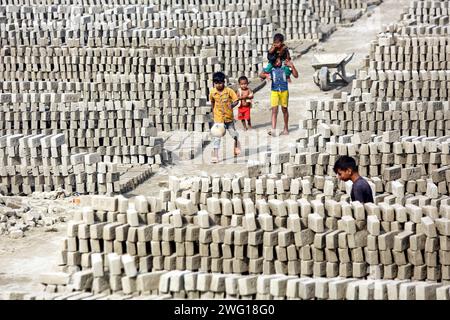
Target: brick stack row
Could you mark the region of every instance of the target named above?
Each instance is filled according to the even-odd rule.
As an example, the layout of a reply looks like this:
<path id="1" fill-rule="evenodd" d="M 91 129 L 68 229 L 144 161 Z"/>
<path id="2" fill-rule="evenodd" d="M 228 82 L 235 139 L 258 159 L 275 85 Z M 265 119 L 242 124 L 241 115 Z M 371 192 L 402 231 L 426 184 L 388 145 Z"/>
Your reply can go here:
<path id="1" fill-rule="evenodd" d="M 20 134 L 0 136 L 0 184 L 1 192 L 7 194 L 30 194 L 35 191 L 50 191 L 61 188 L 70 193 L 75 192 L 82 194 L 87 193 L 113 194 L 120 192 L 119 175 L 117 164 L 101 162 L 101 156 L 97 153 L 79 153 L 71 154 L 65 140 L 64 134 L 55 134 L 51 135 L 41 134 L 24 135 Z"/>
<path id="2" fill-rule="evenodd" d="M 189 199 L 177 198 L 173 210 L 164 210 L 170 207 L 166 193 L 158 198 L 134 197 L 133 204 L 121 196 L 115 198 L 94 196 L 91 201 L 91 206 L 83 207 L 68 226 L 68 236 L 60 256 L 60 263 L 66 271 L 88 275 L 96 283 L 97 291 L 105 290 L 135 292 L 143 278 L 154 281 L 167 271 L 178 270 L 180 275 L 196 272 L 248 275 L 277 275 L 311 277 L 374 279 L 448 282 L 450 278 L 449 242 L 450 236 L 449 203 L 441 203 L 439 210 L 435 207 L 381 203 L 363 205 L 357 202 L 326 200 L 259 200 L 255 203 L 249 199 L 227 199 L 207 198 L 207 208 L 202 210 Z"/>
<path id="3" fill-rule="evenodd" d="M 26 94 L 9 94 L 9 98 L 9 103 L 2 103 L 0 109 L 0 134 L 6 134 L 21 133 L 25 134 L 50 133 L 63 133 L 66 137 L 70 152 L 95 152 L 101 155 L 101 161 L 130 164 L 159 164 L 164 160 L 168 160 L 166 153 L 162 158 L 163 140 L 157 136 L 156 128 L 152 127 L 146 106 L 140 101 L 105 101 L 96 103 L 90 102 L 66 103 L 43 103 L 31 102 L 12 103 L 12 98 L 22 96 Z M 51 100 L 58 93 L 48 94 L 28 94 L 32 96 L 39 95 L 42 100 Z"/>
<path id="4" fill-rule="evenodd" d="M 41 275 L 40 280 L 45 288 L 43 293 L 37 295 L 9 296 L 5 300 L 13 299 L 58 300 L 151 300 L 174 299 L 206 299 L 279 300 L 450 300 L 450 286 L 439 283 L 431 283 L 403 280 L 363 280 L 355 278 L 342 278 L 300 277 L 275 274 L 271 275 L 234 275 L 218 273 L 209 273 L 173 270 L 139 274 L 134 282 L 127 277 L 123 277 L 121 291 L 112 291 L 105 285 L 101 285 L 92 271 L 81 271 L 74 274 L 72 282 L 66 274 L 60 273 L 50 273 Z M 252 311 L 264 314 L 272 314 L 276 311 L 271 305 L 249 307 Z M 249 306 L 242 305 L 237 308 L 233 306 L 229 311 L 240 312 L 245 312 Z"/>

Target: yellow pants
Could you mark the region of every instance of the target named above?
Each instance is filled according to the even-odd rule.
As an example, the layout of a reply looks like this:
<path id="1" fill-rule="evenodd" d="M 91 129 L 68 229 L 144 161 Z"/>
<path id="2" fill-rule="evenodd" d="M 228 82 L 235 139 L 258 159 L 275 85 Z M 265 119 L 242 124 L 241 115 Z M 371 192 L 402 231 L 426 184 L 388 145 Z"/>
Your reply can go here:
<path id="1" fill-rule="evenodd" d="M 281 106 L 286 108 L 288 107 L 289 91 L 287 90 L 285 91 L 271 91 L 271 107 L 277 107 L 281 105 Z"/>

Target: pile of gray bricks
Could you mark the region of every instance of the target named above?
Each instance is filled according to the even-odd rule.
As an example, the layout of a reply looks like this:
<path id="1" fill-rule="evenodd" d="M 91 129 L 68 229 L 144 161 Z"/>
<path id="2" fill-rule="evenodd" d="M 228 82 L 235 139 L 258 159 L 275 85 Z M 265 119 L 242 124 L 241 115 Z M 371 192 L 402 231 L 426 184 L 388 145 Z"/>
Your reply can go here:
<path id="1" fill-rule="evenodd" d="M 381 34 L 376 42 L 372 43 L 368 71 L 359 72 L 359 79 L 355 80 L 352 90 L 352 96 L 360 96 L 364 93 L 370 93 L 371 97 L 389 100 L 423 100 L 428 101 L 447 100 L 450 95 L 450 69 L 448 60 L 449 52 L 449 43 L 448 36 L 438 36 L 434 35 L 422 36 L 399 36 L 391 34 Z"/>
<path id="2" fill-rule="evenodd" d="M 404 15 L 401 17 L 405 20 L 413 20 L 417 22 L 417 24 L 430 24 L 441 25 L 449 23 L 450 8 L 450 4 L 446 1 L 435 1 L 437 0 L 430 1 L 417 0 L 411 1 L 410 6 L 406 9 Z"/>
<path id="3" fill-rule="evenodd" d="M 75 300 L 158 299 L 223 299 L 232 300 L 239 299 L 248 300 L 252 299 L 263 300 L 450 300 L 450 286 L 439 283 L 432 283 L 403 280 L 385 280 L 379 281 L 337 277 L 333 278 L 287 276 L 278 274 L 258 276 L 252 275 L 233 275 L 217 273 L 207 273 L 187 271 L 167 271 L 143 274 L 136 277 L 136 285 L 129 286 L 127 282 L 121 291 L 116 292 L 93 290 L 95 278 L 92 273 L 81 272 L 73 276 L 73 282 L 65 275 L 56 273 L 42 275 L 40 280 L 45 287 L 45 292 L 37 295 L 10 296 L 9 299 Z M 76 283 L 78 289 L 73 289 Z M 94 289 L 102 289 L 100 286 Z"/>
<path id="4" fill-rule="evenodd" d="M 339 21 L 340 7 L 333 1 L 272 1 L 245 3 L 241 1 L 221 1 L 217 2 L 185 1 L 94 1 L 88 6 L 79 5 L 77 1 L 59 0 L 54 2 L 44 2 L 39 5 L 31 5 L 27 2 L 8 1 L 0 7 L 1 52 L 0 57 L 0 101 L 7 104 L 11 112 L 30 107 L 32 111 L 61 111 L 55 103 L 62 104 L 70 110 L 76 101 L 83 108 L 101 112 L 104 105 L 113 113 L 119 108 L 129 108 L 132 103 L 140 110 L 147 109 L 136 119 L 143 120 L 145 126 L 167 131 L 176 130 L 207 131 L 210 108 L 206 103 L 212 73 L 222 69 L 232 80 L 244 74 L 250 78 L 256 76 L 261 70 L 264 56 L 271 43 L 276 28 L 283 28 L 287 39 L 321 39 L 320 23 L 331 24 Z M 116 150 L 106 156 L 124 158 L 122 163 L 135 163 L 135 156 L 141 164 L 144 157 L 152 157 L 141 153 L 122 154 Z M 141 143 L 127 141 L 126 146 L 143 149 Z M 93 132 L 94 144 L 104 136 Z M 72 132 L 67 133 L 69 146 L 72 147 Z M 129 123 L 134 117 L 119 118 Z M 10 129 L 21 130 L 15 123 Z M 115 142 L 102 147 L 116 147 Z M 49 121 L 62 120 L 57 116 Z M 40 117 L 32 115 L 33 122 Z M 5 118 L 16 119 L 15 114 Z M 136 128 L 143 127 L 139 120 Z M 274 15 L 273 8 L 280 9 Z M 26 108 L 22 103 L 31 103 Z M 110 125 L 98 129 L 109 129 Z M 124 137 L 118 132 L 116 137 Z"/>
<path id="5" fill-rule="evenodd" d="M 305 134 L 312 136 L 319 133 L 322 125 L 331 130 L 333 134 L 337 135 L 344 134 L 351 134 L 368 131 L 381 136 L 385 131 L 400 130 L 401 134 L 407 136 L 418 136 L 443 137 L 450 134 L 450 106 L 448 101 L 416 101 L 412 100 L 402 101 L 389 101 L 373 100 L 369 97 L 362 96 L 362 100 L 358 97 L 349 99 L 344 93 L 341 97 L 325 101 L 309 101 L 307 106 L 308 110 L 304 119 L 300 120 L 299 124 L 300 128 L 304 130 Z"/>
<path id="6" fill-rule="evenodd" d="M 172 177 L 170 189 L 161 191 L 160 197 L 137 197 L 133 198 L 94 196 L 90 199 L 90 205 L 82 208 L 68 225 L 67 234 L 58 263 L 72 276 L 58 276 L 65 281 L 41 280 L 48 285 L 47 292 L 64 291 L 87 291 L 93 293 L 138 293 L 146 295 L 169 294 L 176 298 L 225 298 L 229 295 L 241 298 L 258 299 L 296 298 L 307 299 L 374 299 L 374 285 L 380 286 L 379 299 L 437 299 L 437 288 L 443 288 L 439 299 L 448 299 L 448 284 L 450 280 L 449 240 L 450 236 L 450 203 L 441 201 L 440 207 L 381 203 L 375 204 L 319 199 L 253 200 L 234 196 L 233 199 L 208 197 L 204 206 L 197 205 L 190 199 L 179 197 L 172 204 L 169 200 L 172 194 L 182 193 L 185 182 Z M 339 295 L 324 292 L 324 286 L 336 282 L 342 286 Z M 387 298 L 387 287 L 396 283 L 397 294 Z M 229 280 L 235 291 L 225 291 L 225 283 Z M 265 289 L 257 289 L 259 281 L 264 282 Z M 401 290 L 409 291 L 406 296 L 399 297 Z M 197 277 L 197 287 L 193 285 L 191 277 Z M 316 297 L 314 291 L 322 292 Z"/>
<path id="7" fill-rule="evenodd" d="M 67 145 L 71 153 L 82 151 L 87 152 L 96 152 L 101 155 L 102 161 L 120 163 L 135 163 L 160 164 L 163 159 L 167 160 L 167 155 L 163 155 L 163 140 L 157 136 L 157 130 L 151 124 L 145 104 L 139 101 L 122 102 L 118 101 L 86 102 L 60 103 L 50 104 L 50 108 L 44 103 L 13 103 L 12 98 L 22 94 L 2 94 L 10 101 L 0 104 L 0 116 L 1 124 L 0 135 L 19 133 L 30 134 L 37 134 L 44 132 L 48 134 L 57 133 L 64 134 L 67 138 Z"/>
<path id="8" fill-rule="evenodd" d="M 403 136 L 446 137 L 450 132 L 450 112 L 448 100 L 450 93 L 449 41 L 450 27 L 448 19 L 448 1 L 412 1 L 401 21 L 386 26 L 384 31 L 372 42 L 369 54 L 365 60 L 364 68 L 357 72 L 357 77 L 353 82 L 351 94 L 343 93 L 328 101 L 310 101 L 308 105 L 309 112 L 306 120 L 301 121 L 300 125 L 308 135 L 318 134 L 318 124 L 323 124 L 335 134 L 349 134 L 367 131 L 380 135 L 385 131 L 400 130 Z"/>
<path id="9" fill-rule="evenodd" d="M 66 47 L 57 49 L 34 47 L 30 51 L 12 47 L 5 47 L 1 49 L 4 54 L 2 67 L 10 71 L 0 72 L 0 77 L 3 81 L 0 94 L 2 104 L 7 104 L 7 112 L 13 106 L 23 103 L 34 103 L 49 104 L 65 102 L 63 107 L 71 107 L 70 102 L 75 103 L 75 108 L 90 109 L 94 111 L 108 111 L 118 113 L 117 109 L 121 109 L 133 111 L 137 108 L 136 114 L 121 118 L 128 121 L 141 120 L 135 127 L 142 127 L 142 121 L 146 121 L 145 126 L 167 131 L 181 129 L 201 131 L 205 129 L 205 116 L 211 109 L 205 106 L 211 74 L 221 68 L 216 57 L 160 57 L 152 58 L 145 49 L 128 49 L 70 48 Z M 31 65 L 23 60 L 27 54 L 44 66 L 40 71 L 32 74 L 23 73 L 19 70 Z M 77 56 L 74 62 L 76 66 L 83 65 L 84 72 L 70 72 L 73 63 L 63 57 L 68 54 Z M 46 59 L 54 56 L 59 57 L 57 64 L 45 64 Z M 18 56 L 22 56 L 20 64 L 15 62 Z M 58 108 L 55 112 L 62 112 Z M 20 128 L 16 125 L 11 128 Z M 34 119 L 39 120 L 38 115 Z M 120 123 L 116 127 L 121 128 Z"/>
<path id="10" fill-rule="evenodd" d="M 339 6 L 342 9 L 362 9 L 366 10 L 368 6 L 368 5 L 367 1 L 361 0 L 338 0 Z"/>
<path id="11" fill-rule="evenodd" d="M 301 1 L 297 3 L 282 3 L 282 1 L 271 1 L 266 4 L 270 6 L 277 12 L 276 17 L 273 18 L 278 27 L 280 31 L 281 29 L 288 39 L 313 40 L 318 41 L 322 39 L 323 35 L 319 27 L 320 23 L 318 16 L 314 14 L 314 11 L 308 1 Z"/>
<path id="12" fill-rule="evenodd" d="M 315 174 L 333 176 L 332 168 L 339 155 L 347 155 L 355 157 L 360 167 L 362 174 L 366 176 L 381 176 L 384 171 L 392 166 L 397 166 L 401 169 L 419 166 L 421 171 L 416 175 L 409 177 L 411 179 L 431 177 L 436 170 L 445 171 L 449 163 L 449 136 L 438 137 L 416 136 L 402 136 L 398 130 L 384 131 L 382 135 L 373 135 L 368 131 L 343 135 L 330 135 L 330 126 L 320 125 L 322 132 L 308 138 L 300 138 L 297 143 L 291 145 L 291 151 L 287 153 L 289 157 L 287 162 L 298 165 L 308 165 Z M 290 166 L 281 162 L 269 172 L 274 173 L 287 172 Z M 291 177 L 296 177 L 295 173 L 291 173 Z"/>
<path id="13" fill-rule="evenodd" d="M 298 195 L 313 197 L 322 196 L 338 200 L 344 193 L 348 193 L 351 185 L 338 181 L 333 170 L 334 163 L 341 155 L 348 155 L 356 160 L 360 174 L 367 178 L 373 190 L 375 203 L 382 202 L 406 204 L 411 201 L 415 202 L 422 198 L 429 202 L 435 202 L 447 198 L 450 189 L 449 144 L 449 137 L 401 136 L 399 131 L 385 131 L 381 136 L 376 136 L 367 131 L 353 134 L 333 136 L 329 127 L 321 125 L 319 134 L 305 138 L 299 138 L 296 144 L 290 144 L 290 151 L 264 153 L 259 162 L 247 164 L 247 177 L 241 178 L 240 183 L 236 182 L 235 187 L 230 188 L 229 178 L 220 178 L 210 177 L 212 181 L 218 180 L 223 186 L 228 185 L 226 191 L 257 199 L 259 195 L 280 197 L 284 199 Z M 190 197 L 197 200 L 199 190 L 193 182 Z M 197 178 L 198 181 L 207 182 L 208 178 Z M 201 190 L 208 192 L 208 188 L 202 186 Z M 212 193 L 220 194 L 212 188 Z M 220 197 L 228 196 L 224 192 Z M 200 192 L 200 199 L 205 199 Z M 235 177 L 233 181 L 239 181 Z"/>
<path id="14" fill-rule="evenodd" d="M 50 191 L 61 188 L 69 192 L 111 194 L 119 192 L 119 174 L 117 170 L 117 164 L 101 162 L 101 156 L 97 153 L 70 153 L 64 134 L 33 134 L 29 135 L 17 134 L 0 136 L 0 157 L 1 161 L 0 176 L 1 181 L 0 186 L 2 193 L 9 194 L 30 194 L 35 191 Z"/>
<path id="15" fill-rule="evenodd" d="M 328 1 L 308 0 L 295 1 L 287 0 L 268 0 L 243 2 L 242 0 L 230 1 L 170 1 L 155 1 L 155 7 L 160 10 L 164 10 L 170 8 L 196 9 L 202 11 L 229 11 L 240 12 L 245 11 L 269 13 L 270 21 L 274 24 L 276 30 L 282 31 L 288 39 L 319 41 L 335 29 L 329 26 L 340 23 L 343 10 L 357 8 L 366 8 L 366 1 L 362 1 L 356 0 L 352 1 L 340 2 L 332 0 Z M 379 4 L 380 1 L 375 1 L 374 4 Z"/>
<path id="16" fill-rule="evenodd" d="M 319 23 L 328 25 L 331 24 L 336 24 L 340 23 L 341 19 L 341 13 L 342 15 L 341 9 L 338 2 L 334 0 L 311 0 L 307 1 L 312 8 L 313 12 L 319 17 Z"/>
<path id="17" fill-rule="evenodd" d="M 248 35 L 253 42 L 249 43 L 251 47 L 242 48 L 246 51 L 245 58 L 253 58 L 253 60 L 260 56 L 264 56 L 271 44 L 273 29 L 272 18 L 270 14 L 267 10 L 263 11 L 259 6 L 245 8 L 239 10 L 227 7 L 226 11 L 219 11 L 215 10 L 211 7 L 206 8 L 202 5 L 202 11 L 198 12 L 182 9 L 178 9 L 174 11 L 162 11 L 153 14 L 153 26 L 162 28 L 177 27 L 179 36 L 201 36 L 208 37 L 210 42 L 212 36 L 218 36 L 217 43 L 212 43 L 220 55 L 221 64 L 225 67 L 230 62 L 222 58 L 229 58 L 228 54 L 218 47 L 222 44 L 228 44 L 226 37 L 231 36 Z M 239 58 L 243 56 L 232 56 L 237 59 L 240 65 L 238 71 L 250 76 L 255 74 L 259 70 L 253 70 L 250 65 L 255 65 Z M 240 39 L 239 45 L 243 44 L 246 39 Z M 232 75 L 237 74 L 235 70 L 230 70 Z"/>
<path id="18" fill-rule="evenodd" d="M 448 35 L 450 31 L 449 16 L 450 5 L 448 1 L 424 1 L 411 1 L 409 6 L 399 22 L 386 26 L 384 32 L 380 33 L 377 39 L 372 41 L 369 55 L 365 62 L 365 68 L 359 72 L 357 79 L 353 81 L 352 96 L 360 97 L 365 94 L 374 99 L 393 101 L 407 101 L 411 100 L 428 101 L 434 101 L 438 100 L 447 101 L 450 94 L 450 69 L 448 64 L 449 48 Z"/>

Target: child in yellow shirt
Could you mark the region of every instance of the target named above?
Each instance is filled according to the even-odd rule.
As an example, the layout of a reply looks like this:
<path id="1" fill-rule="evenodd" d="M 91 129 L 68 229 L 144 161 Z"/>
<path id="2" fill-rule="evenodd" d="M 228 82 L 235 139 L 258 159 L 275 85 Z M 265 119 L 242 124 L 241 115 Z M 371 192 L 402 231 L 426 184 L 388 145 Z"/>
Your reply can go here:
<path id="1" fill-rule="evenodd" d="M 235 157 L 239 155 L 241 151 L 240 150 L 239 135 L 234 126 L 233 108 L 239 104 L 239 99 L 233 89 L 225 87 L 225 75 L 221 72 L 217 72 L 213 74 L 213 81 L 214 87 L 210 90 L 209 99 L 212 105 L 212 110 L 214 118 L 214 123 L 222 123 L 225 125 L 225 129 L 228 131 L 235 141 L 234 144 L 234 155 Z M 212 163 L 218 163 L 218 158 L 221 138 L 215 137 L 213 139 L 213 152 L 211 160 Z"/>

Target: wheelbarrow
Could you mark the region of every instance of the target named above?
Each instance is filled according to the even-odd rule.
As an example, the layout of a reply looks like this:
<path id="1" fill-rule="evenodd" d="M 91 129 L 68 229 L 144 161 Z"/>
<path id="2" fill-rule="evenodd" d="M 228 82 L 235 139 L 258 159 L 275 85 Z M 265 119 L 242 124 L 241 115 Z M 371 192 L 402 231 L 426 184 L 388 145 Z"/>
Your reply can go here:
<path id="1" fill-rule="evenodd" d="M 344 54 L 324 54 L 314 55 L 312 63 L 312 66 L 315 70 L 313 77 L 315 84 L 319 86 L 322 91 L 326 91 L 330 89 L 332 83 L 336 82 L 338 76 L 340 78 L 347 84 L 352 80 L 347 77 L 345 69 L 346 64 L 350 62 L 354 55 L 354 52 L 348 55 Z M 335 69 L 332 73 L 330 69 Z"/>

